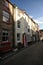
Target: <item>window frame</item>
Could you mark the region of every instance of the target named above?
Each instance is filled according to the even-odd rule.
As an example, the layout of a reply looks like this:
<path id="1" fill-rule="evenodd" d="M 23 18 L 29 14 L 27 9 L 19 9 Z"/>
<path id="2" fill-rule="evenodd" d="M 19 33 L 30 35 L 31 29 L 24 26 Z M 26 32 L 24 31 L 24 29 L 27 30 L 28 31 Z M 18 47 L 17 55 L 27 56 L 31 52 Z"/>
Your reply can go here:
<path id="1" fill-rule="evenodd" d="M 28 27 L 28 32 L 30 32 L 30 29 Z"/>
<path id="2" fill-rule="evenodd" d="M 4 10 L 2 11 L 3 15 L 3 21 L 8 23 L 8 22 L 10 15 L 7 11 Z"/>
<path id="3" fill-rule="evenodd" d="M 20 33 L 17 33 L 17 41 L 20 41 Z M 19 36 L 19 37 L 18 38 L 18 36 Z"/>
<path id="4" fill-rule="evenodd" d="M 19 19 L 17 22 L 17 28 L 20 28 L 20 24 L 21 26 Z"/>

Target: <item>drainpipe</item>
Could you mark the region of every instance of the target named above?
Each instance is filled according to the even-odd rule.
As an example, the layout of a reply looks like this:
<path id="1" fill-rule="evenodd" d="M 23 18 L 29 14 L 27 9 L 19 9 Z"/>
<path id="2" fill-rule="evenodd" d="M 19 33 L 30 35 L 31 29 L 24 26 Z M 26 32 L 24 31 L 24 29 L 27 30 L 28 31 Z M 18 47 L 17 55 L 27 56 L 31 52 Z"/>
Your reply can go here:
<path id="1" fill-rule="evenodd" d="M 15 34 L 15 30 L 14 27 L 15 29 L 14 25 L 15 27 L 14 20 L 14 9 L 13 7 L 13 11 L 12 20 L 12 37 L 13 37 L 12 41 L 13 43 L 12 47 L 14 50 L 15 46 L 15 39 L 14 36 L 15 38 L 14 32 Z"/>

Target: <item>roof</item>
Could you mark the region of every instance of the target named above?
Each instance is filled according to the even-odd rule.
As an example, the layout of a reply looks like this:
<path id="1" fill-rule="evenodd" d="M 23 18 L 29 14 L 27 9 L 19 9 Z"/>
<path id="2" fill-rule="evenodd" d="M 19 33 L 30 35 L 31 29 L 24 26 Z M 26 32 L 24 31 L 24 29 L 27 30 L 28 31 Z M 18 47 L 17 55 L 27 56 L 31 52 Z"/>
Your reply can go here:
<path id="1" fill-rule="evenodd" d="M 40 29 L 40 31 L 43 31 L 43 29 Z"/>
<path id="2" fill-rule="evenodd" d="M 11 0 L 5 0 L 7 1 L 14 7 L 15 7 L 17 6 L 10 1 Z"/>

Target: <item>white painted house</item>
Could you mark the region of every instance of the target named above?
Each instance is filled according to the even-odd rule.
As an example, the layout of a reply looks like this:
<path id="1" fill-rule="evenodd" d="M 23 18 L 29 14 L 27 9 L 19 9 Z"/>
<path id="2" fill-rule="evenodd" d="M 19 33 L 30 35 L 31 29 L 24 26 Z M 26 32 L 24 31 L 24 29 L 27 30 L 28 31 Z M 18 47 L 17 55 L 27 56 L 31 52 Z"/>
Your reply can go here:
<path id="1" fill-rule="evenodd" d="M 16 46 L 19 42 L 20 43 L 24 44 L 24 46 L 28 44 L 27 43 L 31 41 L 31 34 L 32 36 L 31 29 L 31 22 L 30 18 L 26 13 L 25 11 L 20 9 L 17 7 L 13 9 L 15 10 L 14 11 L 15 15 L 14 13 L 15 26 L 15 44 Z"/>

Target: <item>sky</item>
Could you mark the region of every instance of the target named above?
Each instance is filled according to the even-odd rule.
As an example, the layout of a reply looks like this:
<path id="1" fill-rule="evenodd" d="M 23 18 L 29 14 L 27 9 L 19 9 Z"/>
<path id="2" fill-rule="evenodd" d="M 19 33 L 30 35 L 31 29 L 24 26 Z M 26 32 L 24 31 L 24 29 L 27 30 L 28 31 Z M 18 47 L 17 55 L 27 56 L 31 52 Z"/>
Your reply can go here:
<path id="1" fill-rule="evenodd" d="M 9 0 L 14 4 L 15 4 L 21 9 L 25 10 L 28 14 L 30 16 L 34 19 L 36 20 L 39 25 L 39 28 L 42 29 L 43 29 L 43 0 Z"/>

